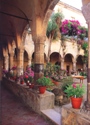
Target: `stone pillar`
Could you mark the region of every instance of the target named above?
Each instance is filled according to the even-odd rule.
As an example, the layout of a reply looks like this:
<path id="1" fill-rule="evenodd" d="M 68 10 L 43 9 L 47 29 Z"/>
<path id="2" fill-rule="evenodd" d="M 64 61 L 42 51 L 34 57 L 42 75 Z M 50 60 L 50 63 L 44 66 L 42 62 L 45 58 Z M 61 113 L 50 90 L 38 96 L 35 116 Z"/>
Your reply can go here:
<path id="1" fill-rule="evenodd" d="M 87 71 L 87 66 L 86 65 L 88 64 L 84 63 L 83 66 L 84 71 Z"/>
<path id="2" fill-rule="evenodd" d="M 10 69 L 14 66 L 13 63 L 14 54 L 12 53 L 10 53 Z"/>
<path id="3" fill-rule="evenodd" d="M 90 1 L 89 3 L 83 6 L 82 9 L 83 14 L 87 22 L 88 26 L 88 72 L 87 83 L 88 81 L 87 86 L 87 101 L 85 103 L 85 109 L 89 111 L 90 111 Z"/>
<path id="4" fill-rule="evenodd" d="M 35 58 L 34 63 L 35 61 L 34 70 L 35 76 L 35 80 L 44 75 L 43 73 L 44 65 L 44 39 L 43 38 L 45 37 L 41 36 L 38 36 L 35 41 L 35 56 L 34 60 Z"/>
<path id="5" fill-rule="evenodd" d="M 61 69 L 64 69 L 64 58 L 61 58 Z"/>
<path id="6" fill-rule="evenodd" d="M 2 58 L 0 60 L 0 80 L 2 80 L 2 75 L 3 77 L 2 71 L 3 69 Z"/>
<path id="7" fill-rule="evenodd" d="M 24 74 L 23 73 L 23 66 L 24 58 L 23 60 L 24 54 L 24 49 L 19 49 L 18 52 L 18 66 L 17 71 L 18 75 Z"/>
<path id="8" fill-rule="evenodd" d="M 4 57 L 4 66 L 6 70 L 9 70 L 9 57 L 10 56 L 6 55 Z"/>
<path id="9" fill-rule="evenodd" d="M 76 60 L 74 58 L 73 63 L 73 71 L 76 72 Z"/>
<path id="10" fill-rule="evenodd" d="M 28 66 L 31 66 L 31 57 L 29 57 L 28 60 Z"/>

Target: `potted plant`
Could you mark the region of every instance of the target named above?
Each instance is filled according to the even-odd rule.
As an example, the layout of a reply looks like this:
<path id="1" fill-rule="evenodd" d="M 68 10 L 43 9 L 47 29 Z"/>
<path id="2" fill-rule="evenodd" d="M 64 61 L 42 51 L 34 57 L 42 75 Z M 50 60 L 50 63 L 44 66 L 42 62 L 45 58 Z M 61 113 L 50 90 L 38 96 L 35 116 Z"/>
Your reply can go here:
<path id="1" fill-rule="evenodd" d="M 53 84 L 50 78 L 48 77 L 42 76 L 44 77 L 39 78 L 37 81 L 37 82 L 39 86 L 39 91 L 42 95 L 45 91 L 47 86 L 49 86 L 53 85 Z"/>
<path id="2" fill-rule="evenodd" d="M 31 88 L 35 85 L 33 83 L 34 77 L 34 71 L 30 68 L 32 67 L 27 67 L 26 70 L 23 75 L 25 83 Z"/>
<path id="3" fill-rule="evenodd" d="M 71 85 L 67 86 L 65 90 L 63 91 L 68 95 L 66 96 L 70 97 L 73 109 L 74 108 L 79 109 L 81 105 L 83 99 L 83 95 L 85 92 L 85 85 L 83 84 L 78 84 L 74 83 Z"/>

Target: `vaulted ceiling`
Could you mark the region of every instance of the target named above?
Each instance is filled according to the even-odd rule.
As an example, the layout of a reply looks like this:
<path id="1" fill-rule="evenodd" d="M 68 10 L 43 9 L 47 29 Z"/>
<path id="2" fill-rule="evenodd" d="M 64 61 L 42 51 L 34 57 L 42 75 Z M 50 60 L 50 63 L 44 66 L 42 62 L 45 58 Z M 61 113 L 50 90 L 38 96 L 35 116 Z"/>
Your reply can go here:
<path id="1" fill-rule="evenodd" d="M 36 20 L 35 16 L 41 16 L 39 17 L 44 18 L 47 10 L 51 7 L 52 10 L 55 5 L 56 5 L 59 0 L 0 0 L 0 55 L 2 55 L 2 48 L 5 47 L 3 48 L 7 47 L 8 43 L 10 43 L 14 40 L 17 41 L 17 37 L 16 39 L 17 34 L 22 35 L 23 32 L 25 27 L 28 23 L 32 26 L 33 23 L 32 22 Z"/>

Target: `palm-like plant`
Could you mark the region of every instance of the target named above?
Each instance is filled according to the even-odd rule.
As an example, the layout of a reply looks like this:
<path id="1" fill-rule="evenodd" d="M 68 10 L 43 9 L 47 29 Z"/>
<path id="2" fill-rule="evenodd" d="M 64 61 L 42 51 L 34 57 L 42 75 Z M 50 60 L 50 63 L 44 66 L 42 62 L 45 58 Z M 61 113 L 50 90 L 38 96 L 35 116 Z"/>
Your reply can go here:
<path id="1" fill-rule="evenodd" d="M 60 30 L 59 29 L 61 25 L 61 21 L 63 18 L 64 17 L 62 13 L 59 12 L 57 13 L 52 14 L 51 18 L 48 23 L 46 34 L 49 39 L 49 45 L 48 54 L 48 58 L 47 62 L 49 62 L 49 59 L 51 51 L 51 44 L 52 40 L 57 39 L 55 38 L 59 38 L 60 40 L 61 35 L 60 34 Z"/>

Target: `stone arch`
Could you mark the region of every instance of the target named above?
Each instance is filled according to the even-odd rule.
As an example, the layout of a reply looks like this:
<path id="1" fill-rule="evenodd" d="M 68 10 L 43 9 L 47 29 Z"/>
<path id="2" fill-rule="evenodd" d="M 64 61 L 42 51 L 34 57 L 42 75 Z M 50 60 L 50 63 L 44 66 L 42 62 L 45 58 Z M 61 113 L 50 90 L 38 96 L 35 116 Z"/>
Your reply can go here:
<path id="1" fill-rule="evenodd" d="M 52 64 L 56 64 L 54 63 L 59 62 L 60 64 L 60 57 L 61 57 L 59 53 L 57 52 L 53 52 L 50 56 L 50 61 Z"/>
<path id="2" fill-rule="evenodd" d="M 64 60 L 64 66 L 67 71 L 67 75 L 69 75 L 71 72 L 73 68 L 73 58 L 74 58 L 72 54 L 69 53 L 65 55 Z"/>
<path id="3" fill-rule="evenodd" d="M 23 33 L 22 34 L 22 45 L 25 45 L 25 40 L 27 33 L 30 33 L 31 32 L 30 25 L 28 23 L 24 29 Z"/>
<path id="4" fill-rule="evenodd" d="M 18 66 L 17 65 L 18 60 L 17 62 L 18 59 L 18 51 L 16 47 L 14 50 L 14 57 L 13 62 L 14 60 L 14 65 Z"/>
<path id="5" fill-rule="evenodd" d="M 43 29 L 42 34 L 46 35 L 44 34 L 46 34 L 46 30 L 48 22 L 49 19 L 52 13 L 55 6 L 59 1 L 60 0 L 53 0 L 47 4 L 49 5 L 48 8 L 49 9 L 46 9 L 44 18 L 43 23 Z"/>
<path id="6" fill-rule="evenodd" d="M 44 54 L 44 64 L 48 63 L 47 62 L 47 58 L 45 52 Z"/>
<path id="7" fill-rule="evenodd" d="M 82 55 L 78 55 L 76 60 L 77 62 L 76 61 L 77 69 L 78 70 L 79 70 L 83 68 L 83 62 L 82 58 L 83 56 Z"/>

